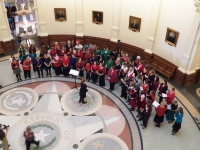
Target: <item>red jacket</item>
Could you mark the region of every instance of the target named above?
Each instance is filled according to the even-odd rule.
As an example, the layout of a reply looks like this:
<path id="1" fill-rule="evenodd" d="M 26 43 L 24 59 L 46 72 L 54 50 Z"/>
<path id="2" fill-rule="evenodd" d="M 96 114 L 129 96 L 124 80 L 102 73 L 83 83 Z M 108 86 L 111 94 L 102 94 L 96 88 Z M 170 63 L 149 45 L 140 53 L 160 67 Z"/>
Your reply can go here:
<path id="1" fill-rule="evenodd" d="M 54 56 L 52 60 L 53 60 L 53 66 L 56 67 L 60 67 L 61 65 L 61 58 L 59 56 L 58 61 Z"/>
<path id="2" fill-rule="evenodd" d="M 91 69 L 91 64 L 90 63 L 86 63 L 85 68 L 86 71 L 90 71 Z"/>
<path id="3" fill-rule="evenodd" d="M 164 107 L 164 108 L 159 105 L 156 109 L 156 114 L 159 116 L 164 116 L 167 109 L 167 107 Z"/>
<path id="4" fill-rule="evenodd" d="M 149 90 L 149 85 L 147 84 L 145 85 L 144 83 L 142 87 L 143 89 L 141 92 L 141 94 L 146 94 Z"/>
<path id="5" fill-rule="evenodd" d="M 97 65 L 93 65 L 92 63 L 91 69 L 92 73 L 97 74 L 98 68 L 98 66 Z"/>
<path id="6" fill-rule="evenodd" d="M 91 58 L 91 54 L 85 54 L 84 56 L 84 60 L 90 59 Z"/>
<path id="7" fill-rule="evenodd" d="M 68 66 L 70 62 L 70 58 L 68 57 L 65 58 L 64 56 L 62 59 L 63 66 Z"/>
<path id="8" fill-rule="evenodd" d="M 148 103 L 151 104 L 153 103 L 155 99 L 155 95 L 154 94 L 150 94 L 148 95 L 152 98 L 150 99 L 148 99 Z M 151 99 L 152 99 L 152 100 L 151 101 Z"/>
<path id="9" fill-rule="evenodd" d="M 137 105 L 138 109 L 142 108 L 143 110 L 145 108 L 146 102 L 145 100 L 141 101 L 141 99 L 137 101 Z"/>
<path id="10" fill-rule="evenodd" d="M 137 68 L 139 73 L 143 73 L 144 67 L 144 65 L 140 64 L 135 68 Z"/>
<path id="11" fill-rule="evenodd" d="M 26 59 L 23 63 L 23 70 L 31 70 L 31 60 L 28 62 Z"/>
<path id="12" fill-rule="evenodd" d="M 115 70 L 109 69 L 108 73 L 107 74 L 108 78 L 109 77 L 108 81 L 112 83 L 116 83 L 117 79 L 117 72 Z"/>
<path id="13" fill-rule="evenodd" d="M 174 93 L 167 92 L 167 104 L 172 104 L 172 100 L 173 101 L 175 97 L 175 93 L 173 92 Z"/>
<path id="14" fill-rule="evenodd" d="M 104 75 L 105 74 L 105 68 L 103 67 L 102 68 L 100 66 L 98 67 L 98 72 L 99 74 L 103 74 Z M 99 71 L 101 71 L 99 72 Z M 101 72 L 101 73 L 100 72 Z"/>
<path id="15" fill-rule="evenodd" d="M 84 58 L 83 57 L 83 53 L 81 52 L 76 52 L 76 57 Z"/>
<path id="16" fill-rule="evenodd" d="M 14 63 L 13 61 L 11 64 L 11 68 L 14 69 L 19 68 L 19 66 L 20 66 L 18 62 Z"/>
<path id="17" fill-rule="evenodd" d="M 84 66 L 84 64 L 82 60 L 81 62 L 77 61 L 76 64 L 77 71 L 79 68 L 79 70 L 83 68 Z"/>

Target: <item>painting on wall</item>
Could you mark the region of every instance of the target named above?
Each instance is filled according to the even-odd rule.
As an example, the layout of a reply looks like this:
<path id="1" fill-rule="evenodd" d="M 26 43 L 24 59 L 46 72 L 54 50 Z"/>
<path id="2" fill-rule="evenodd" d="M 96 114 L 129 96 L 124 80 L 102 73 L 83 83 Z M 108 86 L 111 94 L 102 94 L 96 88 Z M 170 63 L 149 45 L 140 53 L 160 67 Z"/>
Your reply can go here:
<path id="1" fill-rule="evenodd" d="M 136 17 L 132 16 L 130 16 L 129 19 L 129 29 L 135 32 L 140 32 L 141 22 L 141 18 Z"/>
<path id="2" fill-rule="evenodd" d="M 92 11 L 92 22 L 98 24 L 103 24 L 103 12 L 99 11 Z"/>
<path id="3" fill-rule="evenodd" d="M 67 19 L 66 13 L 66 9 L 64 8 L 54 8 L 55 20 L 60 21 L 66 21 Z"/>
<path id="4" fill-rule="evenodd" d="M 167 28 L 166 37 L 165 38 L 165 42 L 172 46 L 176 47 L 178 39 L 179 33 L 179 32 L 173 29 L 169 28 Z"/>

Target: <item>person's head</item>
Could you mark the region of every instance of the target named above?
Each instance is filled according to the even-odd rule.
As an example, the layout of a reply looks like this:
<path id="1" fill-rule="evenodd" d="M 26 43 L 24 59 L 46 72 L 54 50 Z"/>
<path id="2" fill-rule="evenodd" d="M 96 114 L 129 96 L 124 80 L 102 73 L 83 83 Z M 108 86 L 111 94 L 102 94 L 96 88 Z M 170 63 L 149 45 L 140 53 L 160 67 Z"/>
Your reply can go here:
<path id="1" fill-rule="evenodd" d="M 167 80 L 163 80 L 163 84 L 166 85 L 167 85 Z"/>
<path id="2" fill-rule="evenodd" d="M 127 63 L 123 63 L 124 67 L 128 66 L 127 65 Z"/>
<path id="3" fill-rule="evenodd" d="M 38 57 L 36 57 L 36 59 L 38 62 L 40 58 Z"/>
<path id="4" fill-rule="evenodd" d="M 179 112 L 179 113 L 183 114 L 183 108 L 181 107 L 178 108 Z"/>
<path id="5" fill-rule="evenodd" d="M 133 22 L 135 24 L 138 22 L 134 19 Z"/>
<path id="6" fill-rule="evenodd" d="M 75 58 L 75 56 L 76 55 L 72 54 L 72 58 Z"/>
<path id="7" fill-rule="evenodd" d="M 30 57 L 27 57 L 26 60 L 28 63 L 30 61 Z"/>
<path id="8" fill-rule="evenodd" d="M 108 48 L 107 46 L 105 50 L 106 50 L 107 52 Z"/>
<path id="9" fill-rule="evenodd" d="M 131 68 L 130 66 L 129 71 L 132 72 L 133 70 L 132 66 Z"/>
<path id="10" fill-rule="evenodd" d="M 13 62 L 16 63 L 16 59 L 14 58 L 13 57 Z"/>
<path id="11" fill-rule="evenodd" d="M 44 43 L 43 43 L 41 43 L 41 47 L 43 47 L 44 49 L 45 45 Z"/>
<path id="12" fill-rule="evenodd" d="M 62 12 L 63 11 L 59 11 L 60 15 Z"/>
<path id="13" fill-rule="evenodd" d="M 163 107 L 166 107 L 164 106 L 168 103 L 164 100 L 163 100 L 160 105 Z"/>
<path id="14" fill-rule="evenodd" d="M 156 91 L 152 90 L 151 89 L 150 94 L 153 94 L 155 97 L 155 92 Z"/>
<path id="15" fill-rule="evenodd" d="M 11 58 L 15 57 L 14 56 L 14 54 L 11 54 Z"/>
<path id="16" fill-rule="evenodd" d="M 137 79 L 138 79 L 142 80 L 142 76 L 143 75 L 139 74 L 137 75 Z"/>
<path id="17" fill-rule="evenodd" d="M 58 42 L 55 42 L 55 46 L 59 45 L 58 44 Z"/>
<path id="18" fill-rule="evenodd" d="M 175 92 L 175 88 L 173 87 L 168 90 L 171 92 Z"/>
<path id="19" fill-rule="evenodd" d="M 68 57 L 66 53 L 64 53 L 64 56 L 65 58 Z"/>
<path id="20" fill-rule="evenodd" d="M 149 84 L 149 80 L 145 80 L 144 83 L 145 85 Z"/>
<path id="21" fill-rule="evenodd" d="M 26 34 L 26 31 L 24 31 L 24 34 Z"/>
<path id="22" fill-rule="evenodd" d="M 178 103 L 177 100 L 173 100 L 172 103 L 172 104 L 176 105 Z"/>
<path id="23" fill-rule="evenodd" d="M 155 74 L 155 70 L 153 69 L 151 69 L 150 72 L 151 74 Z"/>
<path id="24" fill-rule="evenodd" d="M 132 81 L 130 81 L 130 86 L 133 87 L 134 86 L 134 82 Z"/>
<path id="25" fill-rule="evenodd" d="M 78 61 L 81 62 L 82 60 L 80 57 Z"/>
<path id="26" fill-rule="evenodd" d="M 44 54 L 44 58 L 47 58 L 47 54 L 45 52 Z"/>
<path id="27" fill-rule="evenodd" d="M 150 104 L 146 104 L 145 107 L 147 110 L 151 109 L 151 105 Z"/>
<path id="28" fill-rule="evenodd" d="M 141 101 L 144 101 L 145 97 L 145 95 L 143 93 L 141 96 Z"/>
<path id="29" fill-rule="evenodd" d="M 97 63 L 95 60 L 93 64 L 96 65 Z"/>
<path id="30" fill-rule="evenodd" d="M 137 56 L 137 59 L 140 60 L 142 58 L 139 56 Z"/>
<path id="31" fill-rule="evenodd" d="M 70 46 L 71 43 L 68 39 L 67 44 L 69 44 Z"/>
<path id="32" fill-rule="evenodd" d="M 26 128 L 27 131 L 30 131 L 31 129 L 30 125 L 29 127 L 28 125 Z"/>
<path id="33" fill-rule="evenodd" d="M 81 81 L 83 83 L 85 83 L 86 79 L 83 77 Z"/>
<path id="34" fill-rule="evenodd" d="M 111 69 L 114 70 L 115 70 L 115 66 L 112 66 Z"/>
<path id="35" fill-rule="evenodd" d="M 157 76 L 155 76 L 154 80 L 157 82 L 159 82 L 159 77 Z"/>

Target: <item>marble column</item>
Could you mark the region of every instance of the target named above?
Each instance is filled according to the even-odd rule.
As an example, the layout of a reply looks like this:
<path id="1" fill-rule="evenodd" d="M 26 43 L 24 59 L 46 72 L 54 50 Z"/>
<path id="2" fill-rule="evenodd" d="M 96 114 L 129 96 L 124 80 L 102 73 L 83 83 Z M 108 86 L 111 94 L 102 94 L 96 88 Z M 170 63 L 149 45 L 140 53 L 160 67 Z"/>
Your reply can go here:
<path id="1" fill-rule="evenodd" d="M 119 33 L 119 27 L 120 23 L 119 20 L 120 22 L 121 7 L 121 0 L 113 0 L 113 13 L 112 11 L 113 15 L 112 22 L 111 34 L 111 38 L 110 40 L 114 42 L 116 42 L 120 39 L 118 39 Z"/>
<path id="2" fill-rule="evenodd" d="M 44 4 L 43 0 L 34 0 L 34 5 L 33 10 L 35 11 L 36 17 L 38 27 L 37 31 L 38 29 L 38 36 L 48 36 L 47 26 L 46 24 L 46 20 L 44 12 L 45 8 L 44 10 Z"/>
<path id="3" fill-rule="evenodd" d="M 11 34 L 11 33 L 7 17 L 7 10 L 5 9 L 4 0 L 0 0 L 0 19 L 1 17 L 0 24 L 0 41 L 3 41 L 4 42 L 12 40 L 13 38 Z"/>
<path id="4" fill-rule="evenodd" d="M 153 46 L 154 44 L 156 31 L 158 22 L 159 22 L 159 16 L 163 1 L 164 0 L 155 0 L 153 1 L 153 5 L 152 9 L 149 29 L 147 38 L 145 52 L 150 53 L 148 54 L 152 54 L 153 52 Z"/>
<path id="5" fill-rule="evenodd" d="M 75 4 L 76 16 L 76 36 L 84 37 L 83 36 L 83 0 L 75 0 Z"/>
<path id="6" fill-rule="evenodd" d="M 198 39 L 197 35 L 198 37 L 198 31 L 200 19 L 200 13 L 196 12 L 195 12 L 191 28 L 190 27 L 190 32 L 188 37 L 188 41 L 186 45 L 186 47 L 183 54 L 182 55 L 181 64 L 178 69 L 180 71 L 183 73 L 185 73 L 189 75 L 195 73 L 195 70 L 193 67 L 194 70 L 192 70 L 191 65 L 193 61 L 195 52 L 197 51 L 197 47 L 198 43 L 197 41 Z"/>

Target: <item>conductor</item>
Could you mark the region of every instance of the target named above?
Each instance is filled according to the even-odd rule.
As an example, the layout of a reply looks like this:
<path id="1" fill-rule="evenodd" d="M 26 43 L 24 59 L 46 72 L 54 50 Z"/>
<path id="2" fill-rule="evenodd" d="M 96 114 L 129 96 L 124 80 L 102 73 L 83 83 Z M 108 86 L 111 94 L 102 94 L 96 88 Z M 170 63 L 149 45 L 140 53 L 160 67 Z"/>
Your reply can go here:
<path id="1" fill-rule="evenodd" d="M 80 91 L 79 92 L 80 98 L 79 103 L 83 102 L 82 103 L 82 104 L 86 104 L 87 102 L 84 101 L 84 99 L 86 96 L 86 92 L 88 91 L 87 86 L 85 82 L 86 82 L 86 79 L 84 78 L 82 78 Z"/>

